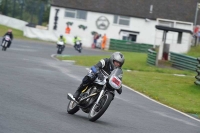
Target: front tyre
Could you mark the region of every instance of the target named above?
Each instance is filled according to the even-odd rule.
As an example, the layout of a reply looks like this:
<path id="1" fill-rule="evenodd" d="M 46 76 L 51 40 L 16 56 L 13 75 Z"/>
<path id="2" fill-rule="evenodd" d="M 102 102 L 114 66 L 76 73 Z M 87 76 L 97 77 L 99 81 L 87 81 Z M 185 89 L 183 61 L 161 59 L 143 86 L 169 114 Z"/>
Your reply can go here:
<path id="1" fill-rule="evenodd" d="M 79 112 L 79 108 L 75 102 L 70 100 L 69 104 L 68 102 L 67 112 L 70 114 L 75 114 L 78 110 Z"/>
<path id="2" fill-rule="evenodd" d="M 108 108 L 110 104 L 113 99 L 113 94 L 109 93 L 106 93 L 106 94 L 102 96 L 98 104 L 99 105 L 95 104 L 93 105 L 90 111 L 88 116 L 89 120 L 94 122 L 95 121 L 101 117 L 107 109 Z"/>
<path id="3" fill-rule="evenodd" d="M 3 46 L 2 49 L 2 51 L 6 51 L 6 47 Z"/>
<path id="4" fill-rule="evenodd" d="M 58 47 L 57 54 L 61 54 L 60 48 L 59 49 Z"/>

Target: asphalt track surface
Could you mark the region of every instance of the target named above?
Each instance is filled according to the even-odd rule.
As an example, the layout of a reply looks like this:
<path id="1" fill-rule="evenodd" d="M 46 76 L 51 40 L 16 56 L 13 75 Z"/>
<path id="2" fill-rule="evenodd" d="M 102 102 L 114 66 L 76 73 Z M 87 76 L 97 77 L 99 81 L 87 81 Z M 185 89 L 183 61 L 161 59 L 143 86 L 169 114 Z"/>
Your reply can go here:
<path id="1" fill-rule="evenodd" d="M 81 111 L 77 112 L 74 116 L 67 113 L 67 105 L 69 101 L 67 98 L 67 93 L 74 93 L 74 92 L 87 72 L 86 67 L 73 65 L 73 63 L 58 61 L 51 57 L 54 54 L 56 54 L 56 46 L 51 43 L 32 41 L 14 40 L 12 46 L 6 51 L 0 51 L 0 133 L 80 133 L 159 133 L 200 133 L 200 121 L 197 120 L 153 101 L 124 86 L 122 95 L 117 95 L 103 116 L 95 122 L 90 122 L 87 117 L 88 115 Z M 110 53 L 104 51 L 93 49 L 88 49 L 84 48 L 81 54 L 82 55 L 110 55 Z M 72 46 L 67 46 L 63 54 L 68 55 L 80 55 Z"/>

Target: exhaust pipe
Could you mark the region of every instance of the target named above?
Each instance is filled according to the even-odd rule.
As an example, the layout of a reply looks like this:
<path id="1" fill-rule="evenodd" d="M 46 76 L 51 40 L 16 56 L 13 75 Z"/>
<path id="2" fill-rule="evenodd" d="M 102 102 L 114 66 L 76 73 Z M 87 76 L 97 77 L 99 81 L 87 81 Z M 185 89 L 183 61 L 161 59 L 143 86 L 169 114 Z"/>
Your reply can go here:
<path id="1" fill-rule="evenodd" d="M 68 93 L 67 98 L 72 101 L 76 102 L 78 105 L 78 103 L 75 99 L 72 94 Z"/>

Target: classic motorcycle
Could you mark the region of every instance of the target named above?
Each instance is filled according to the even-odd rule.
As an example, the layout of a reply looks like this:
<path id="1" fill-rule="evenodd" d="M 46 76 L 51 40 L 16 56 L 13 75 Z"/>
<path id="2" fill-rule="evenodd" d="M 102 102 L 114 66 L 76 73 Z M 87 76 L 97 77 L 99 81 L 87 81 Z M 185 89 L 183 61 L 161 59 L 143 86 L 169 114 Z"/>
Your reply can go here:
<path id="1" fill-rule="evenodd" d="M 79 40 L 75 42 L 75 45 L 74 47 L 80 54 L 82 49 L 82 44 L 80 40 Z"/>
<path id="2" fill-rule="evenodd" d="M 122 85 L 122 81 L 120 80 L 122 77 L 122 70 L 118 68 L 112 71 L 110 75 L 107 74 L 104 70 L 100 70 L 100 73 L 98 74 L 102 74 L 101 78 L 100 80 L 98 76 L 95 80 L 91 85 L 87 87 L 82 91 L 78 100 L 75 100 L 72 94 L 68 93 L 68 99 L 70 100 L 68 104 L 67 111 L 70 114 L 75 114 L 80 108 L 83 112 L 88 113 L 88 116 L 89 120 L 94 122 L 102 116 L 109 106 L 111 102 L 114 98 L 115 94 L 115 89 L 116 91 L 120 89 Z"/>
<path id="3" fill-rule="evenodd" d="M 9 44 L 11 40 L 10 36 L 6 35 L 3 40 L 2 45 L 1 43 L 2 49 L 2 51 L 6 51 L 6 50 L 8 47 L 8 42 Z"/>
<path id="4" fill-rule="evenodd" d="M 62 54 L 62 53 L 64 49 L 64 42 L 62 41 L 58 41 L 57 44 L 57 49 L 58 47 L 57 54 Z"/>

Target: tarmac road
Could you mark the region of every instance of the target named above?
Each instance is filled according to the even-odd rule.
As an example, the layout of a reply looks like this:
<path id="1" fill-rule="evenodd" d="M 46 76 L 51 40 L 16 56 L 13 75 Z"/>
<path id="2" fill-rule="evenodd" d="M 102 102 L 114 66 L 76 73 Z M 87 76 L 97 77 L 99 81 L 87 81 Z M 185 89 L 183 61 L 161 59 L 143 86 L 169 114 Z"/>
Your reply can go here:
<path id="1" fill-rule="evenodd" d="M 106 112 L 100 119 L 93 123 L 93 122 L 88 121 L 86 113 L 80 111 L 73 115 L 68 114 L 66 110 L 69 101 L 67 98 L 67 93 L 74 93 L 74 92 L 87 72 L 86 67 L 78 66 L 53 59 L 51 55 L 56 53 L 56 46 L 51 43 L 31 41 L 14 40 L 12 46 L 6 51 L 0 51 L 0 133 L 79 133 L 77 132 L 86 133 L 137 133 L 200 133 L 200 122 L 185 115 L 157 103 L 123 86 L 123 91 L 122 95 L 117 95 Z M 81 55 L 108 55 L 108 58 L 111 53 L 104 51 L 93 49 L 88 49 L 84 48 Z M 67 46 L 63 54 L 72 55 L 80 55 L 72 46 Z"/>

